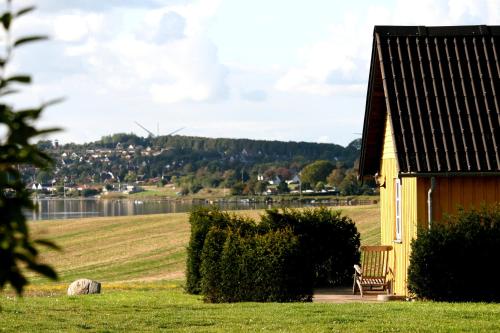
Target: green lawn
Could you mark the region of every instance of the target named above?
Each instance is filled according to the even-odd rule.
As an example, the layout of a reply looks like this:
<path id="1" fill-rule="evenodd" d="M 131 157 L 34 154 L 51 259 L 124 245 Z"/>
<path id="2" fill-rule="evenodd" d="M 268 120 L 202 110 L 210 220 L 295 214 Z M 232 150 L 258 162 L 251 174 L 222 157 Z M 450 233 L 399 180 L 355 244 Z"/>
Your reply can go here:
<path id="1" fill-rule="evenodd" d="M 419 302 L 327 304 L 313 303 L 280 304 L 276 303 L 205 304 L 200 297 L 186 294 L 183 290 L 185 250 L 189 236 L 187 214 L 173 214 L 127 217 L 80 219 L 69 221 L 31 222 L 33 236 L 52 239 L 63 248 L 64 252 L 44 251 L 44 259 L 53 265 L 60 274 L 60 281 L 55 283 L 33 276 L 25 297 L 19 300 L 8 290 L 0 295 L 0 332 L 156 332 L 160 331 L 183 332 L 411 332 L 500 332 L 500 304 L 437 303 Z M 363 244 L 379 244 L 379 206 L 345 207 L 342 212 L 352 217 L 361 233 Z M 64 296 L 70 281 L 82 277 L 92 278 L 102 282 L 102 295 L 74 297 Z M 237 213 L 257 218 L 263 211 L 243 211 Z"/>
<path id="2" fill-rule="evenodd" d="M 456 332 L 500 332 L 500 304 L 485 304 L 413 302 L 332 304 L 322 303 L 249 303 L 227 304 L 204 304 L 199 297 L 185 294 L 180 286 L 163 282 L 125 286 L 121 289 L 110 289 L 103 285 L 103 294 L 83 297 L 51 296 L 28 297 L 21 299 L 1 297 L 0 302 L 2 306 L 0 332 L 35 332 L 39 331 L 54 332 L 239 332 Z"/>

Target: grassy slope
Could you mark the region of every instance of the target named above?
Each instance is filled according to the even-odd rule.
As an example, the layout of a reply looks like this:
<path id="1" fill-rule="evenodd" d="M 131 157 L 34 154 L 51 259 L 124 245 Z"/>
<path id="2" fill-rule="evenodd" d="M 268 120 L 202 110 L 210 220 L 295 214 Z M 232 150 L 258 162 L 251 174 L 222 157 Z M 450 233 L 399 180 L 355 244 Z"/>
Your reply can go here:
<path id="1" fill-rule="evenodd" d="M 69 221 L 53 221 L 32 223 L 32 231 L 35 237 L 47 237 L 54 241 L 63 248 L 63 252 L 48 251 L 43 253 L 44 260 L 53 265 L 60 274 L 61 282 L 69 282 L 77 278 L 85 277 L 105 282 L 112 281 L 125 281 L 137 279 L 147 280 L 154 279 L 178 279 L 183 277 L 183 271 L 185 263 L 185 249 L 189 235 L 189 227 L 186 214 L 153 215 L 128 217 L 97 218 L 81 219 Z M 38 283 L 47 281 L 34 277 L 33 282 Z"/>
<path id="2" fill-rule="evenodd" d="M 63 252 L 43 251 L 44 260 L 53 265 L 60 274 L 60 281 L 65 284 L 77 278 L 85 277 L 104 282 L 118 282 L 138 280 L 176 280 L 184 278 L 185 250 L 189 237 L 189 226 L 186 213 L 123 217 L 77 219 L 69 221 L 32 222 L 31 226 L 34 237 L 50 238 L 63 248 Z M 346 207 L 343 212 L 352 217 L 363 236 L 362 242 L 369 244 L 377 244 L 379 239 L 378 217 L 378 206 L 367 207 Z M 237 214 L 243 214 L 258 219 L 262 211 L 242 211 Z M 43 284 L 48 281 L 33 276 L 32 283 Z"/>

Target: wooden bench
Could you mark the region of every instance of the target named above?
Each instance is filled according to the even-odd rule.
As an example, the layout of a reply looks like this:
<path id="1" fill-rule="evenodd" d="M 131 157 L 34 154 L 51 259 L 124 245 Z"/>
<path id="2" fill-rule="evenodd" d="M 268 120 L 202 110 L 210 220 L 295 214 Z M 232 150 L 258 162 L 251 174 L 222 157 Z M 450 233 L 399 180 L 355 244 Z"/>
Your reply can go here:
<path id="1" fill-rule="evenodd" d="M 363 290 L 377 288 L 377 290 L 386 291 L 389 295 L 391 291 L 391 282 L 388 278 L 389 270 L 388 263 L 389 253 L 392 249 L 392 246 L 361 246 L 362 258 L 361 266 L 357 265 L 354 265 L 355 273 L 354 271 L 353 294 L 357 293 L 355 292 L 358 287 L 362 298 L 363 296 Z"/>

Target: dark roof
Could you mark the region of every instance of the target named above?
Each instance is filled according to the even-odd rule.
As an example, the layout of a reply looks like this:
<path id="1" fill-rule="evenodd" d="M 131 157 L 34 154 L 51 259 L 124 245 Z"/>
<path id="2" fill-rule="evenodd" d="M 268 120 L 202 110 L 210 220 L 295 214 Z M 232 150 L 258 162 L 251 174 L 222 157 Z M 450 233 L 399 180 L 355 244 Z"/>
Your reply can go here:
<path id="1" fill-rule="evenodd" d="M 405 26 L 375 26 L 374 37 L 366 106 L 360 162 L 360 176 L 372 175 L 379 171 L 383 142 L 386 116 L 388 111 L 393 130 L 400 175 L 462 174 L 491 174 L 500 172 L 500 159 L 498 146 L 500 142 L 500 26 L 463 26 L 441 27 Z"/>

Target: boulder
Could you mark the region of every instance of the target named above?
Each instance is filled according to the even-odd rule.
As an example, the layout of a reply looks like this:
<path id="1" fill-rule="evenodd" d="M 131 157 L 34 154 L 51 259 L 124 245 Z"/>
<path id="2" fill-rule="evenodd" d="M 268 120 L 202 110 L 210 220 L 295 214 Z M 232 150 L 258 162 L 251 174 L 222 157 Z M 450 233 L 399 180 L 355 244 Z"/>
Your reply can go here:
<path id="1" fill-rule="evenodd" d="M 101 283 L 88 279 L 78 279 L 70 284 L 67 291 L 67 294 L 71 296 L 72 295 L 95 294 L 99 294 L 101 289 Z"/>

